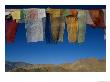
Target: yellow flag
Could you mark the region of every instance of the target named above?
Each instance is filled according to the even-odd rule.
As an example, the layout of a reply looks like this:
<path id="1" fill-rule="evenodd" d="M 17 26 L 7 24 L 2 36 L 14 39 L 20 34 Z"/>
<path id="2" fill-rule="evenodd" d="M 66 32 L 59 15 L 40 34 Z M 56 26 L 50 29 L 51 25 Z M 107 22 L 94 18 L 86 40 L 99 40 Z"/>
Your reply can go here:
<path id="1" fill-rule="evenodd" d="M 12 11 L 11 14 L 14 20 L 15 19 L 20 19 L 20 9 L 16 9 Z"/>

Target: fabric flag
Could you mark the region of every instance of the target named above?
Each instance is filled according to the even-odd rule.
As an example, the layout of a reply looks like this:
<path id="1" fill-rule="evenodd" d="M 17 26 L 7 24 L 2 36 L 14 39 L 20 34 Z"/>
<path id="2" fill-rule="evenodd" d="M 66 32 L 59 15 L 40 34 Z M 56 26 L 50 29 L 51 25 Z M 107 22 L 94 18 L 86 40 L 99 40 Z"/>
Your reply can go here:
<path id="1" fill-rule="evenodd" d="M 68 38 L 69 42 L 73 42 L 72 43 L 77 41 L 77 37 L 78 25 L 77 14 L 78 14 L 76 9 L 70 9 L 70 14 L 72 14 L 66 17 L 67 30 L 68 34 Z"/>
<path id="2" fill-rule="evenodd" d="M 38 18 L 42 18 L 46 17 L 46 10 L 44 9 L 38 9 Z"/>
<path id="3" fill-rule="evenodd" d="M 57 42 L 58 40 L 58 34 L 59 28 L 59 24 L 60 20 L 59 22 L 60 13 L 60 9 L 48 9 L 48 13 L 50 14 L 51 28 L 52 40 L 52 42 Z"/>
<path id="4" fill-rule="evenodd" d="M 59 9 L 51 9 L 49 10 L 51 21 L 51 29 L 52 37 L 52 41 L 56 43 L 57 42 L 62 42 L 63 40 L 64 30 L 65 20 L 64 22 L 63 10 Z"/>
<path id="5" fill-rule="evenodd" d="M 14 10 L 12 9 L 5 9 L 5 15 L 7 15 L 12 14 L 10 13 Z"/>
<path id="6" fill-rule="evenodd" d="M 43 27 L 43 35 L 44 37 L 43 38 L 45 39 L 45 32 L 46 20 L 46 10 L 44 9 L 38 9 L 38 19 L 42 19 Z"/>
<path id="7" fill-rule="evenodd" d="M 5 9 L 5 20 L 9 21 L 12 20 L 13 20 L 13 18 L 11 14 L 12 10 L 13 9 Z"/>
<path id="8" fill-rule="evenodd" d="M 63 9 L 61 9 L 60 14 L 60 19 L 58 20 L 60 20 L 59 24 L 60 22 L 59 35 L 59 40 L 57 41 L 62 42 L 63 42 L 64 35 L 65 23 L 65 19 L 64 14 L 65 10 Z"/>
<path id="9" fill-rule="evenodd" d="M 60 25 L 60 18 L 58 17 L 51 17 L 51 28 L 52 38 L 53 42 L 57 42 L 59 38 Z"/>
<path id="10" fill-rule="evenodd" d="M 81 43 L 85 41 L 85 37 L 86 27 L 86 10 L 78 10 L 78 43 Z"/>
<path id="11" fill-rule="evenodd" d="M 60 9 L 48 9 L 48 11 L 53 19 L 54 16 L 55 17 L 60 17 Z"/>
<path id="12" fill-rule="evenodd" d="M 26 26 L 25 24 L 26 32 L 27 42 L 34 42 L 43 41 L 43 23 L 41 18 L 38 18 L 38 9 L 34 8 L 29 8 L 31 9 L 27 9 L 26 12 Z"/>
<path id="13" fill-rule="evenodd" d="M 12 14 L 13 19 L 16 19 L 16 22 L 19 22 L 20 18 L 21 20 L 20 15 L 20 9 L 12 9 L 11 16 Z"/>
<path id="14" fill-rule="evenodd" d="M 78 27 L 78 16 L 77 18 L 78 13 L 77 9 L 70 9 L 71 14 L 74 18 L 73 23 L 74 23 L 74 27 L 73 38 L 73 42 L 76 42 L 77 41 L 77 37 Z"/>
<path id="15" fill-rule="evenodd" d="M 16 35 L 17 28 L 18 22 L 17 24 L 16 20 L 8 21 L 7 20 L 5 21 L 6 27 L 5 25 L 6 29 L 6 41 L 9 43 L 13 43 Z"/>
<path id="16" fill-rule="evenodd" d="M 75 17 L 77 17 L 78 13 L 79 12 L 75 9 L 70 9 L 71 15 Z"/>
<path id="17" fill-rule="evenodd" d="M 66 18 L 67 30 L 68 34 L 68 38 L 69 42 L 74 43 L 72 42 L 76 42 L 77 38 L 78 24 L 78 22 L 77 17 L 75 17 L 71 15 L 72 16 L 67 16 Z"/>
<path id="18" fill-rule="evenodd" d="M 88 13 L 86 13 L 87 17 L 86 23 L 92 26 L 95 24 L 93 22 L 90 15 L 89 10 L 85 11 Z"/>
<path id="19" fill-rule="evenodd" d="M 64 17 L 60 17 L 59 21 L 60 20 L 59 24 L 60 22 L 59 27 L 59 35 L 58 38 L 59 36 L 58 42 L 63 42 L 64 35 L 65 23 L 64 19 L 65 21 Z"/>
<path id="20" fill-rule="evenodd" d="M 103 29 L 107 27 L 105 27 L 104 18 L 104 13 L 102 9 L 98 9 L 100 10 L 89 10 L 90 15 L 92 20 L 94 24 L 93 25 L 94 28 L 98 27 Z"/>
<path id="21" fill-rule="evenodd" d="M 16 22 L 19 22 L 20 18 L 20 9 L 5 9 L 5 15 L 9 15 L 9 13 L 12 17 L 12 18 L 16 20 Z"/>
<path id="22" fill-rule="evenodd" d="M 20 9 L 20 23 L 25 23 L 26 13 L 25 9 Z"/>
<path id="23" fill-rule="evenodd" d="M 104 36 L 104 40 L 106 40 L 106 9 L 102 9 L 104 13 L 104 21 L 105 25 L 104 34 L 105 32 Z"/>
<path id="24" fill-rule="evenodd" d="M 4 15 L 7 15 L 12 14 L 8 11 L 4 13 L 6 14 Z"/>
<path id="25" fill-rule="evenodd" d="M 71 15 L 71 13 L 69 9 L 65 9 L 64 14 L 65 17 Z"/>
<path id="26" fill-rule="evenodd" d="M 106 27 L 106 9 L 102 9 L 104 13 L 104 21 Z"/>

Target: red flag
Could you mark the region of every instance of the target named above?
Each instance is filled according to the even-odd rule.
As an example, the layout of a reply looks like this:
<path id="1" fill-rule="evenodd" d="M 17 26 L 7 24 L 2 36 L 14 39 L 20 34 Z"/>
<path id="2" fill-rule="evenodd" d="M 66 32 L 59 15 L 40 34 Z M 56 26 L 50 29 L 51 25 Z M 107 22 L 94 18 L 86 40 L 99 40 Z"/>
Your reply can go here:
<path id="1" fill-rule="evenodd" d="M 104 21 L 104 14 L 103 10 L 99 9 L 101 10 L 89 10 L 90 15 L 92 20 L 94 24 L 91 26 L 95 27 L 93 28 L 98 27 L 103 29 L 106 28 Z"/>
<path id="2" fill-rule="evenodd" d="M 17 24 L 16 20 L 11 20 L 13 21 L 6 21 L 6 40 L 9 44 L 10 43 L 14 42 L 15 37 L 18 23 Z"/>

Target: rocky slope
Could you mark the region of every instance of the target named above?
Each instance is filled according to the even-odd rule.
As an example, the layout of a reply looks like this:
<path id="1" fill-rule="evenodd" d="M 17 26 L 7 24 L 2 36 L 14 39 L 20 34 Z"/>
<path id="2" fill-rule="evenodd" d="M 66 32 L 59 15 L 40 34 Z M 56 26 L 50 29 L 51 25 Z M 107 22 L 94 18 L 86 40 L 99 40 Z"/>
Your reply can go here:
<path id="1" fill-rule="evenodd" d="M 25 63 L 21 62 L 23 63 L 17 62 L 19 63 L 15 62 L 17 63 L 13 62 L 13 64 L 11 61 L 11 64 L 6 62 L 5 67 L 6 65 L 6 71 L 17 72 L 105 72 L 106 70 L 106 60 L 99 60 L 95 58 L 89 58 L 87 59 L 82 59 L 77 61 L 73 63 L 61 64 L 57 65 L 51 64 L 31 64 Z"/>

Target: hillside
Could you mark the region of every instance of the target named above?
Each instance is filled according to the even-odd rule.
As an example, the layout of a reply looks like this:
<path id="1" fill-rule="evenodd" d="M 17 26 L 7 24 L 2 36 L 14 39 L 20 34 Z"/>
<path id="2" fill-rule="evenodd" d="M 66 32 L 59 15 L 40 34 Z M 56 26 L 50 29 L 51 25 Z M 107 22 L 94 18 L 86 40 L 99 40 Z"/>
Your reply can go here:
<path id="1" fill-rule="evenodd" d="M 6 71 L 9 72 L 9 71 L 12 72 L 105 72 L 106 70 L 106 60 L 99 60 L 95 58 L 90 58 L 86 59 L 81 59 L 73 63 L 68 63 L 56 65 L 52 64 L 33 64 L 17 62 L 8 62 L 7 64 L 7 61 L 5 65 L 6 67 Z"/>

